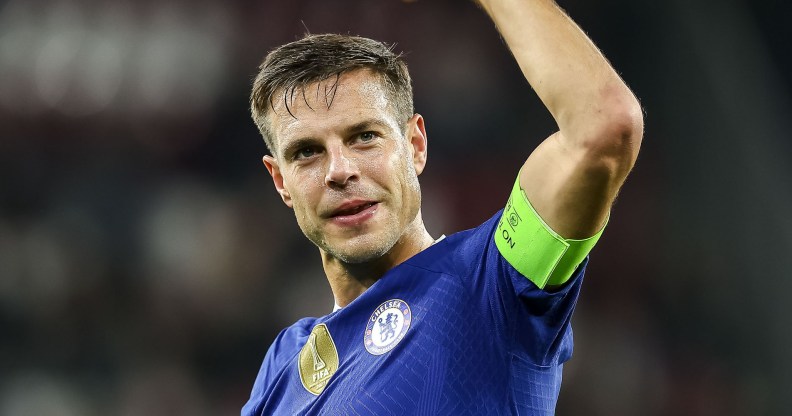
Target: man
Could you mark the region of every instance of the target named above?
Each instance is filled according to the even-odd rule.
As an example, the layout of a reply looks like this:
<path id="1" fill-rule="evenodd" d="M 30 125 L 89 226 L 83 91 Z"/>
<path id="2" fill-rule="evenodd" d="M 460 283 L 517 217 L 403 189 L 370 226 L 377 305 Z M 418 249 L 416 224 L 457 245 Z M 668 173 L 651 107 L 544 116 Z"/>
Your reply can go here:
<path id="1" fill-rule="evenodd" d="M 413 111 L 410 79 L 403 61 L 381 43 L 364 38 L 336 35 L 309 36 L 276 49 L 267 56 L 256 79 L 251 99 L 253 117 L 272 153 L 263 160 L 284 203 L 293 210 L 301 230 L 318 248 L 336 303 L 336 310 L 321 318 L 304 318 L 280 333 L 266 355 L 249 400 L 241 412 L 245 415 L 452 415 L 505 414 L 552 415 L 560 387 L 562 365 L 573 351 L 570 318 L 579 292 L 587 255 L 607 223 L 611 204 L 637 156 L 643 128 L 641 110 L 635 97 L 584 33 L 550 0 L 487 0 L 479 3 L 494 21 L 530 84 L 557 121 L 559 129 L 532 152 L 519 172 L 505 209 L 477 228 L 436 240 L 423 227 L 419 178 L 428 158 L 424 119 Z"/>

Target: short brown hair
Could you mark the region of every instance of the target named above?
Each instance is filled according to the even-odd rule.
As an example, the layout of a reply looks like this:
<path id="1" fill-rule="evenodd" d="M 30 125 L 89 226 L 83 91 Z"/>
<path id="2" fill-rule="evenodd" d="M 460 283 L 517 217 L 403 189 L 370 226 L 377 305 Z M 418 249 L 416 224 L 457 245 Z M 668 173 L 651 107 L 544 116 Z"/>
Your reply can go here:
<path id="1" fill-rule="evenodd" d="M 275 148 L 274 135 L 268 119 L 269 110 L 274 109 L 273 100 L 276 93 L 281 91 L 288 112 L 289 98 L 298 90 L 312 83 L 322 81 L 355 69 L 369 69 L 378 75 L 389 97 L 389 103 L 399 121 L 405 123 L 413 114 L 413 101 L 411 80 L 405 63 L 401 55 L 393 52 L 393 47 L 371 39 L 355 36 L 332 34 L 309 35 L 301 39 L 281 46 L 271 51 L 259 67 L 259 72 L 254 81 L 250 99 L 252 117 L 262 135 L 269 150 L 274 155 Z M 334 92 L 328 98 L 328 107 L 332 102 Z"/>

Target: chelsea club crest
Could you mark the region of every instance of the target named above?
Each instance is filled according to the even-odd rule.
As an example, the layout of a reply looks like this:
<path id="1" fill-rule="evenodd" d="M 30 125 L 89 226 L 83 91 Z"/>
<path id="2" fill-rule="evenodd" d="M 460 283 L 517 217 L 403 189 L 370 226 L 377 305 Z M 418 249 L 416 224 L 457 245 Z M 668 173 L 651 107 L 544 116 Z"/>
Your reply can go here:
<path id="1" fill-rule="evenodd" d="M 367 351 L 374 355 L 382 355 L 392 350 L 404 337 L 410 326 L 412 319 L 412 315 L 409 306 L 405 301 L 398 299 L 394 299 L 384 302 L 375 309 L 367 323 L 364 339 L 364 344 Z"/>

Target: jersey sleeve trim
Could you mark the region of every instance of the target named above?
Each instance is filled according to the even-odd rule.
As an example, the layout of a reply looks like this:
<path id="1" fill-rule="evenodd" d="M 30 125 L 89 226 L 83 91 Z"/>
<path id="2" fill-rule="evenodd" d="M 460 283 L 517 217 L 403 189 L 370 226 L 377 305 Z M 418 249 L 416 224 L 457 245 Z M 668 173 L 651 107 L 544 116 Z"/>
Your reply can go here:
<path id="1" fill-rule="evenodd" d="M 500 253 L 515 269 L 541 289 L 547 286 L 557 286 L 566 283 L 600 238 L 604 230 L 605 225 L 594 235 L 588 238 L 579 240 L 563 238 L 550 228 L 541 218 L 529 202 L 519 183 L 518 175 L 505 208 L 499 221 L 494 237 L 496 245 Z"/>

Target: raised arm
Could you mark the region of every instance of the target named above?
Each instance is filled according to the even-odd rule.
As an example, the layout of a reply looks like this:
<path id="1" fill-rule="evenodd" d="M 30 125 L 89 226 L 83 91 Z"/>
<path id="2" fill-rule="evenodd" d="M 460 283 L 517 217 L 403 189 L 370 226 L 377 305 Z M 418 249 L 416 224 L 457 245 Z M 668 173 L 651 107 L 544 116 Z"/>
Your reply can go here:
<path id="1" fill-rule="evenodd" d="M 636 160 L 643 132 L 642 111 L 636 98 L 597 48 L 578 26 L 551 0 L 479 0 L 480 4 L 496 24 L 526 78 L 555 119 L 560 130 L 549 137 L 534 150 L 522 167 L 519 182 L 530 203 L 545 223 L 563 238 L 582 239 L 592 236 L 604 226 L 613 200 Z"/>

